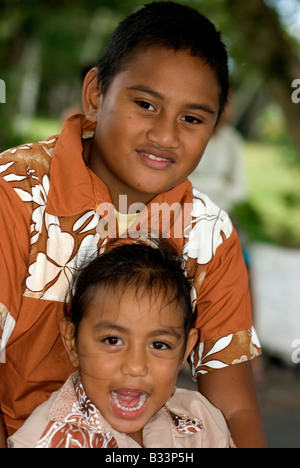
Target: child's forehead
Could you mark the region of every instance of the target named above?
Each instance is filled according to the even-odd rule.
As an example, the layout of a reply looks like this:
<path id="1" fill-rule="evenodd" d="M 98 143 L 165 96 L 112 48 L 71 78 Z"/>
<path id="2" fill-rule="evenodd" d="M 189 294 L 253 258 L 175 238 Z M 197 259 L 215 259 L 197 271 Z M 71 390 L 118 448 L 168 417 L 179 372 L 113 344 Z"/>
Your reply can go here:
<path id="1" fill-rule="evenodd" d="M 160 288 L 157 286 L 150 288 L 142 284 L 137 288 L 124 286 L 116 288 L 110 288 L 105 291 L 99 289 L 96 293 L 93 300 L 93 304 L 98 310 L 99 316 L 108 316 L 112 319 L 118 321 L 127 321 L 128 324 L 138 320 L 154 320 L 158 322 L 174 321 L 180 325 L 184 323 L 184 315 L 182 303 L 175 298 L 171 287 Z"/>

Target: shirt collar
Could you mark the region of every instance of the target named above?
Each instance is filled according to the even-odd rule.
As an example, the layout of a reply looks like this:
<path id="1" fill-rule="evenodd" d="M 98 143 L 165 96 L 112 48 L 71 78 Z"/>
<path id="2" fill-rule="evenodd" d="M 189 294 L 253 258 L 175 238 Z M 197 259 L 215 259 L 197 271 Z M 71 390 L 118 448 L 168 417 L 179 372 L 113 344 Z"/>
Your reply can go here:
<path id="1" fill-rule="evenodd" d="M 50 187 L 47 205 L 47 212 L 57 216 L 71 216 L 95 209 L 96 204 L 111 201 L 109 191 L 104 183 L 91 171 L 87 167 L 83 158 L 83 140 L 94 136 L 95 124 L 87 120 L 84 115 L 75 115 L 66 120 L 57 141 L 54 152 L 50 170 Z"/>
<path id="2" fill-rule="evenodd" d="M 72 431 L 74 430 L 73 426 L 82 427 L 93 432 L 101 433 L 109 439 L 112 434 L 117 442 L 127 440 L 128 436 L 115 431 L 103 417 L 99 411 L 86 395 L 80 376 L 79 371 L 71 374 L 63 386 L 59 391 L 50 409 L 49 417 L 51 421 L 72 422 L 72 426 L 69 426 L 67 430 Z M 193 417 L 193 415 L 188 415 L 187 410 L 171 398 L 166 405 L 158 411 L 144 429 L 144 435 L 146 438 L 146 446 L 150 441 L 155 441 L 155 435 L 161 424 L 166 424 L 166 420 L 169 421 L 165 427 L 165 432 L 164 437 L 168 438 L 170 444 L 172 439 L 172 432 L 174 437 L 183 437 L 190 436 L 202 431 L 203 427 L 202 421 Z M 167 428 L 171 429 L 170 433 Z"/>

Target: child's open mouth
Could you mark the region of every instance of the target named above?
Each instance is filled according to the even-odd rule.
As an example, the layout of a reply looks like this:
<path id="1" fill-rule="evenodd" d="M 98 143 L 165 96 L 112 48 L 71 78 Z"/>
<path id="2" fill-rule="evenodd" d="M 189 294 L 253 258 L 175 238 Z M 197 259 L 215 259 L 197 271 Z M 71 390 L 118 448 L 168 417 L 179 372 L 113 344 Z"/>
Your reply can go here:
<path id="1" fill-rule="evenodd" d="M 112 391 L 110 394 L 110 399 L 112 407 L 115 413 L 120 416 L 128 418 L 134 418 L 136 417 L 145 411 L 149 398 L 149 394 L 140 391 L 132 390 L 122 390 Z"/>

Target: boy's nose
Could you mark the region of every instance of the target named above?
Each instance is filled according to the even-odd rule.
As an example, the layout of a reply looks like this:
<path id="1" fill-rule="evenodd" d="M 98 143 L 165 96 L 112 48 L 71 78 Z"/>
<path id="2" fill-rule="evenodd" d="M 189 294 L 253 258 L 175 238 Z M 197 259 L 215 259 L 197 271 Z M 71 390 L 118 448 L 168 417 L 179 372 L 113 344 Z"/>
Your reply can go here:
<path id="1" fill-rule="evenodd" d="M 151 122 L 151 126 L 147 133 L 147 137 L 149 141 L 158 145 L 162 148 L 177 148 L 179 144 L 179 138 L 177 124 L 175 120 L 170 117 L 163 116 L 154 118 Z"/>
<path id="2" fill-rule="evenodd" d="M 131 348 L 125 355 L 121 365 L 121 371 L 124 376 L 139 377 L 145 377 L 148 373 L 148 363 L 146 353 L 138 348 Z"/>

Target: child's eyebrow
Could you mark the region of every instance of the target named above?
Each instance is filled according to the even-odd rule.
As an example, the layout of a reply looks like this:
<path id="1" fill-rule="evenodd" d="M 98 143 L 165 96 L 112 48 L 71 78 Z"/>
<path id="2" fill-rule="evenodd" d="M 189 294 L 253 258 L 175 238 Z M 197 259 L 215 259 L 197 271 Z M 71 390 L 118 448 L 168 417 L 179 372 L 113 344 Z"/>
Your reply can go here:
<path id="1" fill-rule="evenodd" d="M 160 336 L 170 336 L 174 337 L 179 340 L 182 336 L 182 329 L 180 334 L 174 327 L 171 327 L 167 329 L 161 329 L 155 330 L 152 334 L 151 332 L 151 336 L 155 337 L 155 336 L 159 337 Z"/>
<path id="2" fill-rule="evenodd" d="M 158 99 L 163 100 L 165 99 L 165 96 L 161 93 L 147 86 L 141 85 L 137 85 L 135 86 L 127 87 L 126 89 L 130 91 L 137 91 L 141 92 L 146 93 Z M 188 109 L 195 110 L 200 110 L 208 113 L 213 115 L 217 113 L 217 111 L 211 108 L 208 104 L 189 103 L 184 106 Z"/>
<path id="3" fill-rule="evenodd" d="M 125 333 L 129 331 L 128 329 L 115 324 L 109 321 L 103 321 L 94 325 L 93 329 L 96 331 L 103 329 L 111 331 L 117 331 L 115 332 Z M 169 328 L 165 328 L 154 330 L 150 333 L 152 337 L 165 336 L 172 336 L 179 340 L 182 336 L 182 332 L 177 331 L 175 327 L 167 327 Z"/>
<path id="4" fill-rule="evenodd" d="M 93 329 L 96 331 L 103 329 L 106 329 L 118 331 L 123 333 L 127 331 L 126 329 L 111 322 L 107 321 L 102 321 L 93 326 Z"/>

